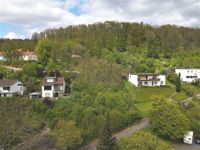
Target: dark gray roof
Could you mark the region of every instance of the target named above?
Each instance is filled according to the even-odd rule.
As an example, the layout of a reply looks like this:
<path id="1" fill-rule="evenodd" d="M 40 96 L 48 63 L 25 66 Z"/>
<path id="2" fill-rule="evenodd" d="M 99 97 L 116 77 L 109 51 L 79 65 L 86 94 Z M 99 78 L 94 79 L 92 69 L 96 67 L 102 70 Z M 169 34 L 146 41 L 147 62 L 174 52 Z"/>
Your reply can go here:
<path id="1" fill-rule="evenodd" d="M 0 86 L 11 86 L 17 82 L 19 81 L 17 80 L 2 80 L 1 78 L 0 82 Z"/>

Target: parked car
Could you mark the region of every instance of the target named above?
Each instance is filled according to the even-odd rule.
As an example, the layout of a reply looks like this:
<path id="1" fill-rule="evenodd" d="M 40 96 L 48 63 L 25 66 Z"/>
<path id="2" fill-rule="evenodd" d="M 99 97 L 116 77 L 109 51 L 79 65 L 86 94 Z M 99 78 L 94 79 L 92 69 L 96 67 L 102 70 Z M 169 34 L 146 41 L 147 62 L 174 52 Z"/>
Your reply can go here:
<path id="1" fill-rule="evenodd" d="M 200 136 L 198 137 L 195 138 L 195 143 L 200 144 Z"/>
<path id="2" fill-rule="evenodd" d="M 183 142 L 187 144 L 192 144 L 193 142 L 193 133 L 194 135 L 193 131 L 188 131 L 190 132 L 187 132 L 184 136 Z"/>

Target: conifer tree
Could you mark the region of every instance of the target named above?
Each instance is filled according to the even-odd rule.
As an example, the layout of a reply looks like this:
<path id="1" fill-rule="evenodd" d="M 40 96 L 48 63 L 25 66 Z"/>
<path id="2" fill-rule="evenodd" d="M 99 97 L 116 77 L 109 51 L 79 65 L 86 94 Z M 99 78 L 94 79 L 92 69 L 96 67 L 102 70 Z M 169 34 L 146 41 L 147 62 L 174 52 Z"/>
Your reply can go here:
<path id="1" fill-rule="evenodd" d="M 104 126 L 100 137 L 99 140 L 99 142 L 97 146 L 97 150 L 115 150 L 116 148 L 115 138 L 112 137 L 111 127 L 110 116 L 108 112 L 105 119 L 105 121 Z"/>

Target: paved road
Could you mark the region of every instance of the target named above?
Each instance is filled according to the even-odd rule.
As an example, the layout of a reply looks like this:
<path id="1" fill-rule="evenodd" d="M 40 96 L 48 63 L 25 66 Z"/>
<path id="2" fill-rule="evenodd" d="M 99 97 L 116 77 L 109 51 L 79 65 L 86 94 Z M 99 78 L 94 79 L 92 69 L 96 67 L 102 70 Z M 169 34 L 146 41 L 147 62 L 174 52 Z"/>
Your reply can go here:
<path id="1" fill-rule="evenodd" d="M 178 143 L 180 144 L 174 144 L 174 146 L 175 150 L 200 150 L 200 145 L 195 144 L 195 143 L 191 145 L 186 144 L 182 143 Z"/>
<path id="2" fill-rule="evenodd" d="M 121 138 L 128 136 L 129 136 L 135 132 L 148 126 L 149 124 L 149 120 L 148 118 L 144 118 L 139 124 L 133 125 L 125 129 L 120 132 L 113 135 L 113 137 L 115 137 L 118 142 Z M 79 149 L 80 150 L 96 150 L 96 146 L 98 141 L 98 139 L 93 140 L 92 142 L 85 146 Z"/>

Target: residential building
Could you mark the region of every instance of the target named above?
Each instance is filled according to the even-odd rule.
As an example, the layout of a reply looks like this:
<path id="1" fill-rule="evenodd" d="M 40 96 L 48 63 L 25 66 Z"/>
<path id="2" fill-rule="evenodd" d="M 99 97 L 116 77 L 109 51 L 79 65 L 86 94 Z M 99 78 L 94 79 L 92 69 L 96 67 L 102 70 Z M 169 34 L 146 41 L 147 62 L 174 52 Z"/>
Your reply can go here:
<path id="1" fill-rule="evenodd" d="M 190 83 L 196 80 L 200 79 L 200 69 L 175 69 L 175 73 L 180 76 L 181 80 L 184 82 Z"/>
<path id="2" fill-rule="evenodd" d="M 18 53 L 19 59 L 24 61 L 37 60 L 36 54 L 32 51 L 27 50 L 20 48 L 21 49 L 17 49 L 16 52 Z"/>
<path id="3" fill-rule="evenodd" d="M 0 97 L 10 97 L 14 95 L 23 95 L 24 91 L 24 88 L 22 82 L 21 82 L 17 80 L 0 80 Z"/>
<path id="4" fill-rule="evenodd" d="M 0 52 L 0 61 L 5 61 L 6 59 L 3 52 Z"/>
<path id="5" fill-rule="evenodd" d="M 140 74 L 129 74 L 128 80 L 134 85 L 138 87 L 139 86 L 147 86 L 151 87 L 160 86 L 164 86 L 166 83 L 166 79 L 165 75 L 156 74 L 150 73 L 142 73 Z"/>
<path id="6" fill-rule="evenodd" d="M 30 51 L 23 51 L 22 53 L 21 51 L 20 59 L 25 61 L 36 60 L 37 60 L 36 54 L 34 52 Z"/>
<path id="7" fill-rule="evenodd" d="M 47 77 L 44 81 L 42 87 L 42 95 L 43 99 L 45 97 L 53 98 L 54 97 L 64 96 L 65 92 L 65 81 L 63 77 Z"/>

